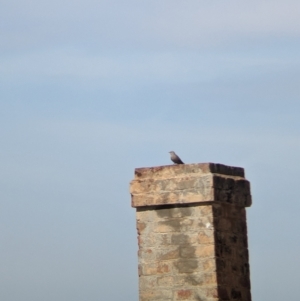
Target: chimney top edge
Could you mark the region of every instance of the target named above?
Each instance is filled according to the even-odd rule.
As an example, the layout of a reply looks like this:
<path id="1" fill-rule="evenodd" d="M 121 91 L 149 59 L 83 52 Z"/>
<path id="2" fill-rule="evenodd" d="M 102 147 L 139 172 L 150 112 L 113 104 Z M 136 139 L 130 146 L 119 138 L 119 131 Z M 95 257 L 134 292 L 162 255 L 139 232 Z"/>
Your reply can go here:
<path id="1" fill-rule="evenodd" d="M 154 178 L 164 176 L 165 174 L 180 175 L 197 173 L 198 174 L 218 174 L 232 176 L 245 177 L 244 168 L 224 165 L 225 164 L 213 163 L 192 163 L 194 164 L 165 165 L 161 166 L 147 167 L 135 168 L 135 178 L 139 179 Z"/>

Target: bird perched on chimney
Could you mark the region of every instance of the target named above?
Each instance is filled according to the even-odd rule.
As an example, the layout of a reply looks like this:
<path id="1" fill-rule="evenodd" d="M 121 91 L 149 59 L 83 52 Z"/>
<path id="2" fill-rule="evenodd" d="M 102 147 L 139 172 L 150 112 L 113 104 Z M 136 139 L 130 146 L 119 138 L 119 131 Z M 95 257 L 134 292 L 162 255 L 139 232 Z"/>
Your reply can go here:
<path id="1" fill-rule="evenodd" d="M 184 164 L 180 158 L 179 157 L 174 151 L 173 151 L 168 152 L 170 153 L 170 157 L 172 161 L 176 164 Z"/>

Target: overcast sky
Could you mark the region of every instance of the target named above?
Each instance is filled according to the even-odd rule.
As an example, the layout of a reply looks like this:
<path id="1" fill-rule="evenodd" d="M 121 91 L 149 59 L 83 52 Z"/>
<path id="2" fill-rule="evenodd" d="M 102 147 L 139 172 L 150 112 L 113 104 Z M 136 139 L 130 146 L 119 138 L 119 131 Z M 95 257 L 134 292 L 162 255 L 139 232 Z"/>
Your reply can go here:
<path id="1" fill-rule="evenodd" d="M 168 151 L 175 150 L 186 163 L 212 162 L 244 167 L 252 188 L 253 206 L 247 209 L 253 301 L 298 300 L 300 293 L 299 181 L 300 127 L 300 4 L 299 0 L 207 1 L 153 0 L 149 1 L 123 0 L 54 0 L 50 1 L 24 0 L 0 1 L 0 230 L 0 301 L 138 301 L 137 246 L 134 209 L 130 207 L 129 183 L 133 178 L 134 168 L 170 164 Z"/>

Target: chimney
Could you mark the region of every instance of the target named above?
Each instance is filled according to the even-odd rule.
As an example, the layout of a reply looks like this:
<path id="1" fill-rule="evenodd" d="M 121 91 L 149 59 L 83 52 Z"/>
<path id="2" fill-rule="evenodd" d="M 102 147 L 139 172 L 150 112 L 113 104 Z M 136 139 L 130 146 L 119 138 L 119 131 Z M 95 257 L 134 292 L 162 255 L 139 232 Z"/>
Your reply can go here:
<path id="1" fill-rule="evenodd" d="M 135 169 L 135 176 L 130 185 L 130 190 L 132 198 L 132 207 L 136 208 L 136 219 L 138 236 L 139 284 L 139 301 L 175 301 L 179 300 L 212 301 L 251 301 L 249 262 L 247 235 L 246 213 L 245 208 L 251 206 L 250 184 L 245 178 L 243 168 L 234 167 L 211 163 L 185 164 Z"/>

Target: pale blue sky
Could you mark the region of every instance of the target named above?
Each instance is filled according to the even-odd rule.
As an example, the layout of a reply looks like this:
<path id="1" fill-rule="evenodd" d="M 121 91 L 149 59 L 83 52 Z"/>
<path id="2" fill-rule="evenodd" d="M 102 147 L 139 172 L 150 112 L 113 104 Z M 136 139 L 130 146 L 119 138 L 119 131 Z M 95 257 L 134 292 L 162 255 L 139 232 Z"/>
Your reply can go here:
<path id="1" fill-rule="evenodd" d="M 137 249 L 134 209 L 130 207 L 129 183 L 136 167 L 164 165 L 170 164 L 168 151 L 175 150 L 186 163 L 212 162 L 244 167 L 252 188 L 253 206 L 247 210 L 253 301 L 299 300 L 300 258 L 298 177 L 300 145 L 300 58 L 300 2 L 295 0 L 239 1 L 180 1 L 174 0 L 130 1 L 74 1 L 0 0 L 0 167 L 0 301 L 105 301 L 138 300 Z"/>

